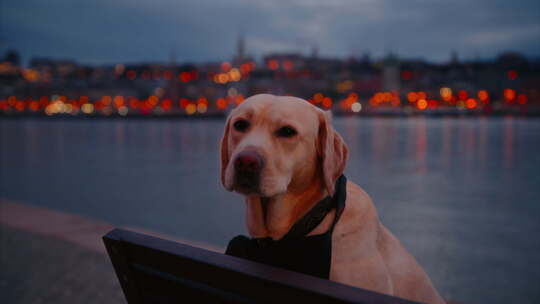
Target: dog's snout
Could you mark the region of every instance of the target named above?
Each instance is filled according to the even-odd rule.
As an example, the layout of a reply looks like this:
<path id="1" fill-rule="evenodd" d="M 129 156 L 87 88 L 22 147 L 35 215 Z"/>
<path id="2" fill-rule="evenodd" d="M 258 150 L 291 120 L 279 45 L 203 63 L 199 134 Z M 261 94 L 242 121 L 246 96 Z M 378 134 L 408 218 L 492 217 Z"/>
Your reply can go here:
<path id="1" fill-rule="evenodd" d="M 239 153 L 234 162 L 235 169 L 239 172 L 252 173 L 250 174 L 257 173 L 262 169 L 263 162 L 261 156 L 257 152 L 251 151 L 246 151 Z"/>

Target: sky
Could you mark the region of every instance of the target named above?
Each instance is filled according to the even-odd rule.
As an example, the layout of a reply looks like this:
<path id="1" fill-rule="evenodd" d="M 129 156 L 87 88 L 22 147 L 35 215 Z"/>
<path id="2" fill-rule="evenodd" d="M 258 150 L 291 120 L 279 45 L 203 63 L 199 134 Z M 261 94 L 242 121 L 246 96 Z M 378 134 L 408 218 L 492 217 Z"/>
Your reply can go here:
<path id="1" fill-rule="evenodd" d="M 308 55 L 315 46 L 322 57 L 358 57 L 368 52 L 372 58 L 379 58 L 391 52 L 402 58 L 421 58 L 436 62 L 448 62 L 452 51 L 456 51 L 460 59 L 492 58 L 505 51 L 516 51 L 529 56 L 540 57 L 540 0 L 324 0 L 229 0 L 225 1 L 195 0 L 94 0 L 90 1 L 68 0 L 0 0 L 0 56 L 10 49 L 17 50 L 25 63 L 32 57 L 50 57 L 56 59 L 69 59 L 88 64 L 106 64 L 148 62 L 169 62 L 173 53 L 177 63 L 231 60 L 235 53 L 238 36 L 244 36 L 247 53 L 259 60 L 264 54 L 280 52 L 295 52 Z"/>

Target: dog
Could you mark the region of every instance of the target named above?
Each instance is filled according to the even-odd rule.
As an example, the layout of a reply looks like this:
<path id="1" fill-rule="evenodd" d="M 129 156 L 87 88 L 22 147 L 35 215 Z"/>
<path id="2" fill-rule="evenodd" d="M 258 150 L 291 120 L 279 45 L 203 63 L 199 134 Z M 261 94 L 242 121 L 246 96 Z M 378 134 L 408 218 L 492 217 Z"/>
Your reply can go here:
<path id="1" fill-rule="evenodd" d="M 248 98 L 229 114 L 221 141 L 221 182 L 228 191 L 235 191 L 245 196 L 247 230 L 252 238 L 279 240 L 287 234 L 293 225 L 323 198 L 334 195 L 337 179 L 342 175 L 347 163 L 348 149 L 342 138 L 332 126 L 330 112 L 322 110 L 300 98 L 265 94 L 259 94 Z M 333 208 L 307 236 L 316 236 L 332 229 L 331 242 L 330 280 L 382 293 L 425 303 L 445 303 L 422 268 L 400 242 L 380 221 L 373 203 L 368 194 L 356 184 L 347 180 L 345 208 L 338 216 Z M 334 220 L 339 218 L 338 222 L 333 226 Z"/>

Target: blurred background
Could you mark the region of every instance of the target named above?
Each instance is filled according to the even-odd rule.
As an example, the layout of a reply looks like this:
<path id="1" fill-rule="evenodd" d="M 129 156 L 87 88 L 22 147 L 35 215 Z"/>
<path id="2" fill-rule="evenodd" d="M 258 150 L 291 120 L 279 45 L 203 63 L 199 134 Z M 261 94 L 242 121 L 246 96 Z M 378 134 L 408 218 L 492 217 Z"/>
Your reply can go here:
<path id="1" fill-rule="evenodd" d="M 224 191 L 219 180 L 218 144 L 227 113 L 246 98 L 258 93 L 298 96 L 334 113 L 334 124 L 349 146 L 351 157 L 345 174 L 371 194 L 382 220 L 425 269 L 444 298 L 463 303 L 537 303 L 540 299 L 540 174 L 540 3 L 536 1 L 463 0 L 449 1 L 342 0 L 336 1 L 296 0 L 281 3 L 265 1 L 73 1 L 3 0 L 0 6 L 0 301 L 4 303 L 125 303 L 108 258 L 103 253 L 98 237 L 114 226 L 127 227 L 221 251 L 236 234 L 246 234 L 242 196 Z"/>

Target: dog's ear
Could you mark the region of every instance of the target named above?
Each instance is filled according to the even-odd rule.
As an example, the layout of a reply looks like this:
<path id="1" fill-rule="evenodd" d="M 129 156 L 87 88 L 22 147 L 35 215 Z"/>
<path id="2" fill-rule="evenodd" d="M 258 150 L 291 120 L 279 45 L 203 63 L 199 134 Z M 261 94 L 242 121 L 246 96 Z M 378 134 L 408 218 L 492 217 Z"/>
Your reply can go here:
<path id="1" fill-rule="evenodd" d="M 229 140 L 230 126 L 231 117 L 230 115 L 227 119 L 224 130 L 223 136 L 221 140 L 220 147 L 221 153 L 220 151 L 221 165 L 221 181 L 224 186 L 225 186 L 225 174 L 227 166 L 228 166 L 229 160 L 230 155 L 228 145 Z"/>
<path id="2" fill-rule="evenodd" d="M 342 138 L 332 126 L 331 122 L 332 118 L 330 111 L 319 111 L 319 126 L 317 150 L 319 156 L 319 160 L 322 168 L 323 177 L 325 186 L 329 195 L 333 195 L 334 193 L 335 182 L 344 171 L 348 157 L 348 148 Z"/>

